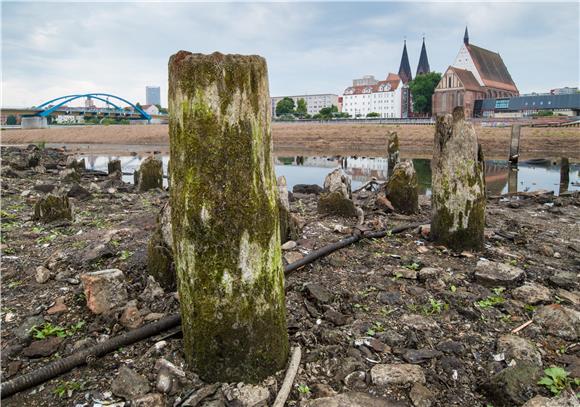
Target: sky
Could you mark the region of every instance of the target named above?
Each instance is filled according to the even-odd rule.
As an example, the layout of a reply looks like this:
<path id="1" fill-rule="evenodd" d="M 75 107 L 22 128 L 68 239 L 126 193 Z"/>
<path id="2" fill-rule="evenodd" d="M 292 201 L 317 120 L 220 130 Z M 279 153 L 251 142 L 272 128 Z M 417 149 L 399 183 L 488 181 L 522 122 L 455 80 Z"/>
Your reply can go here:
<path id="1" fill-rule="evenodd" d="M 453 62 L 462 43 L 465 26 L 469 27 L 471 43 L 500 53 L 521 93 L 544 92 L 557 87 L 579 86 L 579 3 L 531 2 L 367 2 L 265 2 L 179 3 L 133 2 L 3 2 L 1 6 L 2 38 L 2 106 L 32 106 L 63 95 L 94 92 L 112 93 L 134 102 L 145 103 L 145 86 L 161 86 L 162 105 L 167 106 L 167 63 L 170 56 L 180 50 L 205 53 L 215 52 L 263 55 L 268 63 L 271 96 L 324 93 L 340 94 L 357 78 L 368 73 L 382 80 L 391 72 L 398 72 L 404 39 L 406 39 L 413 75 L 416 71 L 423 34 L 425 38 L 431 71 L 443 72 Z"/>

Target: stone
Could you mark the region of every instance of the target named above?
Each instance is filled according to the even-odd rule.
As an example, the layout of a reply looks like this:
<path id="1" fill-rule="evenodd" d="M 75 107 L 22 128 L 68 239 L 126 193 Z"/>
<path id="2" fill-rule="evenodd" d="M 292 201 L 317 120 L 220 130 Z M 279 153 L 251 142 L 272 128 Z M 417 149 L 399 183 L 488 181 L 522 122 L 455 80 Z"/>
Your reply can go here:
<path id="1" fill-rule="evenodd" d="M 186 375 L 184 371 L 172 363 L 164 359 L 160 359 L 155 363 L 155 367 L 158 371 L 156 387 L 158 391 L 168 394 L 174 394 L 180 390 L 181 385 L 186 379 Z"/>
<path id="2" fill-rule="evenodd" d="M 537 383 L 542 375 L 542 371 L 538 366 L 531 363 L 523 362 L 507 368 L 494 375 L 484 383 L 482 384 L 481 388 L 488 396 L 493 405 L 501 407 L 506 406 L 520 405 L 524 403 L 536 393 Z"/>
<path id="3" fill-rule="evenodd" d="M 424 281 L 442 276 L 444 272 L 442 269 L 433 267 L 423 267 L 425 268 L 421 268 L 418 272 L 418 278 L 420 281 Z"/>
<path id="4" fill-rule="evenodd" d="M 394 276 L 401 278 L 409 279 L 413 279 L 413 280 L 417 279 L 417 271 L 415 270 L 403 267 L 398 267 L 394 272 Z"/>
<path id="5" fill-rule="evenodd" d="M 78 183 L 74 183 L 67 193 L 67 197 L 82 200 L 89 198 L 91 194 L 88 190 L 79 185 Z"/>
<path id="6" fill-rule="evenodd" d="M 399 305 L 404 303 L 403 299 L 400 292 L 398 291 L 382 291 L 377 294 L 377 301 L 383 304 L 392 305 Z"/>
<path id="7" fill-rule="evenodd" d="M 368 386 L 365 381 L 366 377 L 366 373 L 363 371 L 356 371 L 349 374 L 345 377 L 343 381 L 346 386 L 350 389 L 360 390 L 364 389 Z"/>
<path id="8" fill-rule="evenodd" d="M 387 330 L 376 335 L 378 339 L 384 342 L 392 347 L 398 347 L 403 346 L 406 340 L 405 336 L 404 336 L 393 330 Z"/>
<path id="9" fill-rule="evenodd" d="M 412 402 L 415 407 L 431 407 L 433 403 L 434 395 L 427 387 L 420 383 L 415 383 L 410 391 L 409 396 Z"/>
<path id="10" fill-rule="evenodd" d="M 45 222 L 50 222 L 60 220 L 73 220 L 73 207 L 67 196 L 59 196 L 51 194 L 40 198 L 36 203 L 34 207 L 34 212 L 33 219 Z"/>
<path id="11" fill-rule="evenodd" d="M 175 289 L 177 283 L 173 255 L 173 244 L 171 214 L 171 208 L 168 202 L 162 208 L 158 216 L 155 229 L 149 241 L 147 249 L 147 261 L 148 273 L 165 289 L 169 291 Z"/>
<path id="12" fill-rule="evenodd" d="M 67 169 L 65 170 L 60 171 L 59 175 L 60 179 L 64 181 L 65 182 L 76 182 L 76 183 L 80 182 L 80 176 L 76 169 Z"/>
<path id="13" fill-rule="evenodd" d="M 93 246 L 89 246 L 87 249 L 82 252 L 82 259 L 83 263 L 92 263 L 104 258 L 111 258 L 114 254 L 111 248 L 108 244 L 104 243 L 98 243 Z"/>
<path id="14" fill-rule="evenodd" d="M 578 273 L 567 271 L 560 270 L 555 272 L 555 274 L 549 277 L 549 281 L 554 285 L 558 287 L 566 289 L 570 289 L 576 287 L 580 280 L 580 276 Z"/>
<path id="15" fill-rule="evenodd" d="M 422 368 L 419 366 L 411 364 L 377 364 L 372 367 L 370 372 L 372 383 L 378 386 L 400 385 L 417 383 L 424 384 L 427 382 Z"/>
<path id="16" fill-rule="evenodd" d="M 64 340 L 64 338 L 54 336 L 46 339 L 41 340 L 37 341 L 33 341 L 28 347 L 23 350 L 22 354 L 27 357 L 33 358 L 40 357 L 46 357 L 51 355 L 55 353 L 60 345 Z"/>
<path id="17" fill-rule="evenodd" d="M 163 188 L 163 170 L 162 161 L 152 156 L 150 156 L 142 161 L 138 171 L 136 184 L 139 191 L 144 192 L 156 188 Z"/>
<path id="18" fill-rule="evenodd" d="M 264 407 L 268 406 L 268 402 L 270 395 L 268 388 L 262 386 L 254 385 L 243 385 L 239 390 L 239 394 L 238 399 L 243 407 Z"/>
<path id="19" fill-rule="evenodd" d="M 296 194 L 296 193 L 307 194 L 314 194 L 319 195 L 323 190 L 323 188 L 318 185 L 314 184 L 296 184 L 293 188 L 292 192 Z"/>
<path id="20" fill-rule="evenodd" d="M 498 353 L 503 353 L 505 356 L 505 360 L 508 366 L 513 359 L 517 362 L 523 361 L 531 363 L 541 367 L 542 365 L 542 359 L 541 354 L 535 345 L 530 341 L 524 338 L 514 335 L 508 334 L 500 337 L 497 341 L 496 348 Z"/>
<path id="21" fill-rule="evenodd" d="M 451 114 L 437 117 L 435 134 L 433 159 L 431 163 L 432 175 L 432 218 L 430 235 L 436 243 L 458 251 L 467 250 L 482 250 L 484 241 L 486 195 L 485 194 L 484 163 L 483 154 L 472 123 L 465 120 L 463 107 L 456 107 Z"/>
<path id="22" fill-rule="evenodd" d="M 349 217 L 357 217 L 357 210 L 352 200 L 351 183 L 350 177 L 339 168 L 327 175 L 324 182 L 324 191 L 319 195 L 318 206 L 318 213 L 325 214 Z"/>
<path id="23" fill-rule="evenodd" d="M 37 283 L 42 284 L 46 283 L 51 277 L 51 272 L 46 267 L 42 266 L 38 266 L 35 271 L 35 278 L 37 282 Z"/>
<path id="24" fill-rule="evenodd" d="M 533 320 L 545 329 L 547 334 L 548 334 L 572 341 L 576 341 L 580 333 L 580 312 L 562 305 L 556 304 L 552 304 L 550 305 L 542 306 L 536 309 L 533 316 Z"/>
<path id="25" fill-rule="evenodd" d="M 181 51 L 171 57 L 169 63 L 169 103 L 171 114 L 169 120 L 171 175 L 170 200 L 174 246 L 173 250 L 182 320 L 183 351 L 187 364 L 206 382 L 259 382 L 286 366 L 289 348 L 285 306 L 284 273 L 282 259 L 276 181 L 272 156 L 271 113 L 266 60 L 259 56 L 225 55 L 218 53 L 206 55 Z"/>
<path id="26" fill-rule="evenodd" d="M 52 184 L 38 184 L 33 186 L 33 190 L 44 193 L 49 193 L 53 191 L 56 187 L 56 185 Z"/>
<path id="27" fill-rule="evenodd" d="M 317 383 L 311 386 L 311 391 L 315 398 L 331 397 L 336 395 L 337 393 L 330 385 L 322 383 Z"/>
<path id="28" fill-rule="evenodd" d="M 577 292 L 573 292 L 562 289 L 558 289 L 556 293 L 556 296 L 569 303 L 576 306 L 580 304 L 580 294 Z"/>
<path id="29" fill-rule="evenodd" d="M 302 259 L 304 257 L 301 253 L 297 252 L 286 252 L 283 257 L 287 264 L 291 264 L 297 261 Z"/>
<path id="30" fill-rule="evenodd" d="M 390 201 L 396 212 L 407 214 L 413 214 L 419 212 L 418 195 L 418 179 L 412 161 L 404 161 L 397 164 L 394 168 L 385 185 L 385 196 Z"/>
<path id="31" fill-rule="evenodd" d="M 500 286 L 505 287 L 514 287 L 522 283 L 526 274 L 522 269 L 507 264 L 495 262 L 483 259 L 481 259 L 476 263 L 475 280 L 480 284 L 489 287 L 496 287 Z"/>
<path id="32" fill-rule="evenodd" d="M 522 407 L 578 407 L 579 403 L 577 394 L 576 396 L 573 392 L 568 392 L 564 391 L 557 396 L 552 398 L 548 398 L 543 396 L 538 395 L 527 401 Z"/>
<path id="33" fill-rule="evenodd" d="M 166 407 L 166 400 L 164 395 L 159 393 L 149 393 L 145 395 L 137 398 L 136 398 L 131 401 L 131 407 Z"/>
<path id="34" fill-rule="evenodd" d="M 94 272 L 85 273 L 80 276 L 83 285 L 88 307 L 94 314 L 105 314 L 109 313 L 116 308 L 124 305 L 127 301 L 127 292 L 126 288 L 125 277 L 122 271 L 118 269 L 107 269 Z"/>
<path id="35" fill-rule="evenodd" d="M 531 282 L 519 287 L 512 290 L 511 294 L 514 299 L 524 302 L 525 304 L 536 305 L 542 303 L 548 303 L 552 301 L 552 296 L 550 291 L 548 288 L 536 283 Z"/>
<path id="36" fill-rule="evenodd" d="M 449 340 L 437 344 L 436 348 L 441 351 L 445 353 L 452 354 L 460 355 L 464 353 L 465 349 L 464 345 L 460 342 Z"/>
<path id="37" fill-rule="evenodd" d="M 387 155 L 388 167 L 388 176 L 390 177 L 393 173 L 395 166 L 400 162 L 399 140 L 398 135 L 396 131 L 388 131 L 387 134 L 387 151 L 388 157 Z"/>
<path id="38" fill-rule="evenodd" d="M 304 405 L 307 407 L 403 407 L 406 405 L 400 402 L 380 397 L 376 397 L 365 393 L 355 392 L 349 392 L 330 397 L 325 397 L 307 401 Z"/>
<path id="39" fill-rule="evenodd" d="M 380 195 L 376 197 L 375 205 L 377 209 L 382 210 L 388 212 L 394 212 L 395 208 L 391 202 L 384 196 Z"/>
<path id="40" fill-rule="evenodd" d="M 149 392 L 150 388 L 148 380 L 146 378 L 127 366 L 122 366 L 119 370 L 117 377 L 112 382 L 111 390 L 114 394 L 127 400 L 134 399 L 143 396 Z"/>
<path id="41" fill-rule="evenodd" d="M 68 308 L 65 303 L 65 298 L 66 297 L 63 296 L 59 297 L 55 300 L 55 304 L 47 310 L 47 315 L 52 315 L 62 313 L 68 311 Z"/>
<path id="42" fill-rule="evenodd" d="M 107 165 L 108 175 L 115 175 L 119 173 L 122 175 L 122 170 L 121 161 L 118 159 L 113 159 L 115 160 L 110 160 Z"/>
<path id="43" fill-rule="evenodd" d="M 295 247 L 296 249 L 297 243 L 294 241 L 292 239 L 281 245 L 282 250 L 286 250 L 285 251 L 294 249 Z"/>
<path id="44" fill-rule="evenodd" d="M 31 330 L 34 327 L 38 327 L 42 326 L 45 322 L 43 316 L 30 316 L 23 321 L 13 332 L 16 337 L 17 338 L 22 341 L 26 340 L 32 337 Z"/>
<path id="45" fill-rule="evenodd" d="M 441 356 L 442 352 L 436 350 L 428 349 L 408 349 L 403 353 L 402 357 L 406 362 L 414 364 L 418 364 L 426 362 L 434 358 Z"/>
<path id="46" fill-rule="evenodd" d="M 401 323 L 409 327 L 419 331 L 436 329 L 439 327 L 436 321 L 432 320 L 431 318 L 420 315 L 414 314 L 404 314 L 400 319 Z"/>
<path id="47" fill-rule="evenodd" d="M 138 328 L 143 325 L 143 318 L 138 308 L 134 305 L 128 305 L 123 311 L 119 320 L 122 326 L 128 329 L 132 330 Z"/>
<path id="48" fill-rule="evenodd" d="M 330 309 L 324 313 L 324 319 L 325 319 L 329 321 L 336 326 L 342 326 L 346 324 L 347 323 L 348 317 L 345 315 L 337 311 Z"/>
<path id="49" fill-rule="evenodd" d="M 333 297 L 332 293 L 320 284 L 316 283 L 310 283 L 305 286 L 306 293 L 309 298 L 315 301 L 320 304 L 326 304 L 331 302 Z"/>
<path id="50" fill-rule="evenodd" d="M 542 255 L 549 257 L 553 257 L 554 253 L 554 249 L 550 246 L 545 244 L 541 246 L 539 250 Z"/>

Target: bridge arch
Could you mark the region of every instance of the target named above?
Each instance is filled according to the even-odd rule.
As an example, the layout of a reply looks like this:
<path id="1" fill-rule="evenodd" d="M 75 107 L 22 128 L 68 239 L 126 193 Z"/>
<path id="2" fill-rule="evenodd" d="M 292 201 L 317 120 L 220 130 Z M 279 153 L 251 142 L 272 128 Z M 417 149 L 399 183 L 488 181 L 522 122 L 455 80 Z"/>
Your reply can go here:
<path id="1" fill-rule="evenodd" d="M 141 117 L 147 120 L 151 120 L 151 116 L 141 108 L 121 97 L 115 95 L 104 93 L 88 93 L 86 94 L 79 94 L 63 96 L 50 100 L 36 107 L 41 109 L 50 104 L 59 101 L 57 104 L 49 108 L 38 113 L 37 115 L 43 117 L 47 117 L 53 112 L 71 101 L 81 98 L 86 98 L 88 97 L 103 101 L 108 104 L 119 110 L 123 109 L 103 97 L 112 98 L 124 102 L 132 107 L 139 113 Z"/>

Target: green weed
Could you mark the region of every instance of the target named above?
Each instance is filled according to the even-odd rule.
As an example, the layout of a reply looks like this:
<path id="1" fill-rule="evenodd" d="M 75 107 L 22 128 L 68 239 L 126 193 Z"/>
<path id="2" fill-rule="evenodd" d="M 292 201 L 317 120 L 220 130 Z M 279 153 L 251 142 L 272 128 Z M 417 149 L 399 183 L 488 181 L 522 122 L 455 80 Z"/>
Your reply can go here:
<path id="1" fill-rule="evenodd" d="M 549 390 L 555 395 L 559 395 L 561 391 L 569 387 L 573 384 L 576 386 L 580 386 L 580 378 L 575 378 L 573 379 L 569 377 L 569 373 L 564 370 L 562 367 L 552 366 L 544 370 L 544 376 L 537 383 L 544 386 Z"/>

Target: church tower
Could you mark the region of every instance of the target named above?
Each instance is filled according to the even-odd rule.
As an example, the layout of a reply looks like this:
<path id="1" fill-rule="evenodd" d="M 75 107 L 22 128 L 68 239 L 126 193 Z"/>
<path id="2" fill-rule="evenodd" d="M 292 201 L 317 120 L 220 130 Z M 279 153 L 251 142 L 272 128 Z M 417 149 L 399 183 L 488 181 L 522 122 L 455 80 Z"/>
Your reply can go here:
<path id="1" fill-rule="evenodd" d="M 406 84 L 410 81 L 412 80 L 412 76 L 411 71 L 406 45 L 406 39 L 404 42 L 404 46 L 398 74 L 404 84 Z"/>
<path id="2" fill-rule="evenodd" d="M 430 68 L 427 55 L 425 43 L 425 37 L 423 37 L 423 41 L 420 55 L 419 62 L 417 67 L 416 76 L 418 76 L 422 74 L 425 74 L 430 72 Z"/>

